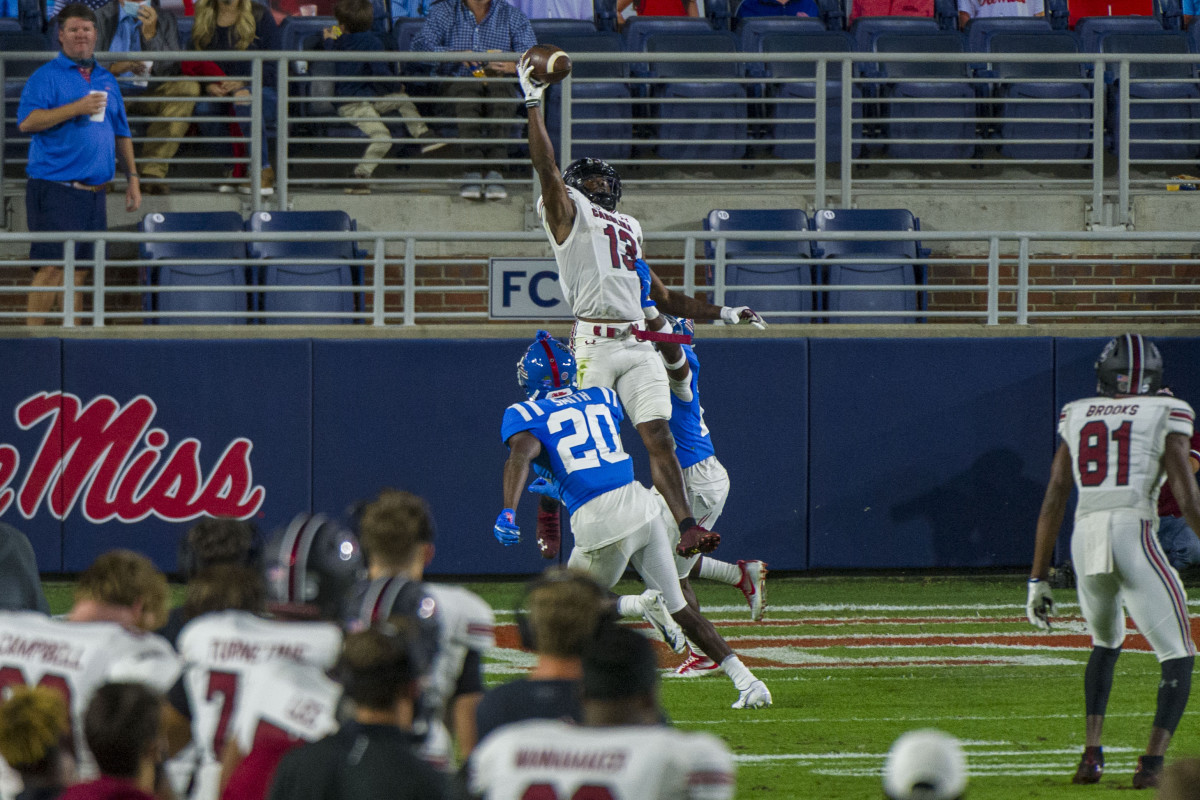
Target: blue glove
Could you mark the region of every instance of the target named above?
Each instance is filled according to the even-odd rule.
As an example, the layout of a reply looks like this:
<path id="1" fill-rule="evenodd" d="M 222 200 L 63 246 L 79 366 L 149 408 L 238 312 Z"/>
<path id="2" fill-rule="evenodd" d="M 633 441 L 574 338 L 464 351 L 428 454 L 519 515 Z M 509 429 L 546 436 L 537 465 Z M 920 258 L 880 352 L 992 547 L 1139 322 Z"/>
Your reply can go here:
<path id="1" fill-rule="evenodd" d="M 501 543 L 506 546 L 511 546 L 519 543 L 520 539 L 520 530 L 515 521 L 515 514 L 513 509 L 506 508 L 498 515 L 494 527 L 494 536 Z"/>
<path id="2" fill-rule="evenodd" d="M 560 490 L 558 486 L 555 482 L 539 477 L 527 489 L 532 493 L 539 494 L 557 500 L 561 500 Z"/>
<path id="3" fill-rule="evenodd" d="M 652 284 L 651 279 L 650 267 L 644 259 L 639 258 L 635 260 L 634 264 L 640 281 L 641 299 L 641 305 L 643 308 L 656 307 L 655 303 L 650 297 L 650 293 Z"/>

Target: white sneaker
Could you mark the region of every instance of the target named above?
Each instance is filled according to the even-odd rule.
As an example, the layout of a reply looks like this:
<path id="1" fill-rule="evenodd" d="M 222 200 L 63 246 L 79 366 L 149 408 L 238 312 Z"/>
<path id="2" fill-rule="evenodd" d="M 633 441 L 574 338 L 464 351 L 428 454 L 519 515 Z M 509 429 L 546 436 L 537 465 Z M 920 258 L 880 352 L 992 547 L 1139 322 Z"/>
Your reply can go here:
<path id="1" fill-rule="evenodd" d="M 654 590 L 646 590 L 639 597 L 639 604 L 642 615 L 655 629 L 672 650 L 677 653 L 683 653 L 687 647 L 686 638 L 681 627 L 671 616 L 661 592 Z"/>
<path id="2" fill-rule="evenodd" d="M 460 189 L 460 197 L 465 199 L 476 200 L 482 199 L 483 195 L 483 190 L 481 184 L 481 174 L 476 171 L 471 173 L 466 173 L 463 178 L 464 183 Z"/>
<path id="3" fill-rule="evenodd" d="M 772 697 L 766 685 L 760 680 L 755 680 L 747 689 L 741 692 L 737 701 L 730 707 L 734 709 L 764 708 L 772 705 Z"/>
<path id="4" fill-rule="evenodd" d="M 766 599 L 765 584 L 768 572 L 766 563 L 759 560 L 744 561 L 740 560 L 736 563 L 743 576 L 737 585 L 744 595 L 750 607 L 752 621 L 761 621 L 766 605 Z"/>
<path id="5" fill-rule="evenodd" d="M 698 677 L 712 673 L 719 669 L 719 665 L 713 660 L 705 655 L 693 652 L 689 656 L 675 671 L 676 677 Z"/>
<path id="6" fill-rule="evenodd" d="M 507 199 L 508 194 L 503 184 L 503 176 L 498 172 L 493 170 L 488 172 L 484 179 L 486 183 L 485 196 L 487 200 L 502 200 Z"/>

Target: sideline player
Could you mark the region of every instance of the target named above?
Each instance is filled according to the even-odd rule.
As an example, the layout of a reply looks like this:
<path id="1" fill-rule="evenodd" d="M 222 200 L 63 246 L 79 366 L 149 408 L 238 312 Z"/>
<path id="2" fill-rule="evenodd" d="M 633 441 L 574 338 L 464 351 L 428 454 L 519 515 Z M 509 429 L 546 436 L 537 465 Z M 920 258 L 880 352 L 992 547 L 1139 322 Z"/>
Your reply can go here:
<path id="1" fill-rule="evenodd" d="M 613 390 L 603 387 L 575 388 L 576 364 L 570 352 L 543 330 L 518 364 L 518 381 L 530 400 L 507 407 L 502 420 L 502 439 L 511 450 L 502 474 L 504 507 L 494 523 L 494 535 L 506 547 L 520 542 L 520 531 L 515 522 L 515 511 L 533 465 L 539 474 L 555 482 L 570 513 L 575 543 L 567 566 L 585 571 L 606 589 L 614 586 L 631 563 L 650 589 L 660 591 L 673 618 L 729 676 L 740 693 L 732 708 L 757 708 L 771 705 L 771 695 L 764 683 L 753 675 L 706 618 L 687 604 L 679 585 L 669 539 L 669 520 L 658 497 L 634 479 L 632 460 L 623 450 L 618 427 L 624 412 Z"/>
<path id="2" fill-rule="evenodd" d="M 1101 737 L 1109 693 L 1126 629 L 1122 601 L 1156 654 L 1161 670 L 1156 712 L 1145 755 L 1140 756 L 1133 778 L 1134 789 L 1157 786 L 1165 752 L 1188 701 L 1195 653 L 1184 590 L 1176 572 L 1168 564 L 1154 531 L 1157 523 L 1156 500 L 1165 477 L 1191 527 L 1200 526 L 1200 494 L 1188 463 L 1189 441 L 1194 425 L 1194 412 L 1188 404 L 1171 396 L 1155 394 L 1162 384 L 1163 363 L 1156 345 L 1139 334 L 1126 334 L 1109 341 L 1096 363 L 1098 396 L 1069 402 L 1060 414 L 1058 429 L 1062 442 L 1057 450 L 1037 526 L 1035 551 L 1028 588 L 1027 615 L 1033 625 L 1048 630 L 1054 603 L 1047 580 L 1051 557 L 1073 484 L 1079 490 L 1071 546 L 1081 609 L 1092 636 L 1093 647 L 1085 673 L 1086 747 L 1072 782 L 1095 783 L 1101 779 L 1104 764 Z"/>
<path id="3" fill-rule="evenodd" d="M 542 196 L 537 208 L 555 255 L 562 291 L 576 318 L 571 345 L 579 364 L 579 386 L 584 389 L 600 386 L 615 390 L 649 453 L 653 483 L 665 499 L 689 552 L 711 552 L 719 543 L 719 535 L 699 527 L 690 508 L 668 423 L 671 413 L 667 374 L 651 343 L 663 334 L 645 329 L 637 262 L 642 259 L 641 225 L 634 217 L 615 211 L 621 196 L 620 178 L 614 168 L 599 159 L 576 159 L 560 174 L 539 106 L 546 85 L 532 78 L 532 65 L 523 56 L 517 70 L 526 100 L 531 161 L 539 176 Z M 766 326 L 761 317 L 748 307 L 721 307 L 668 289 L 646 266 L 651 298 L 667 313 L 698 320 L 722 320 L 730 324 L 749 322 L 761 329 Z"/>
<path id="4" fill-rule="evenodd" d="M 639 798 L 643 800 L 727 800 L 735 795 L 734 762 L 728 747 L 713 734 L 681 731 L 664 725 L 658 701 L 659 677 L 655 652 L 647 639 L 626 627 L 603 624 L 583 658 L 582 677 L 583 725 L 559 720 L 532 720 L 510 724 L 485 739 L 472 757 L 468 772 L 468 787 L 472 796 L 489 800 L 519 800 L 523 798 Z"/>

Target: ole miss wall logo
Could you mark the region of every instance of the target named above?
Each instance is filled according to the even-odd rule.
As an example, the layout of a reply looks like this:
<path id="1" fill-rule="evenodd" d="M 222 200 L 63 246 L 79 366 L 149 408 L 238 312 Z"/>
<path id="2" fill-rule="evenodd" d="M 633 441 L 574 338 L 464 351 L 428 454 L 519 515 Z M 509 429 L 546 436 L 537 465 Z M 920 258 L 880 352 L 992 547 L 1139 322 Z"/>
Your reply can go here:
<path id="1" fill-rule="evenodd" d="M 206 468 L 198 439 L 184 438 L 168 452 L 169 436 L 163 429 L 151 426 L 158 409 L 148 396 L 138 395 L 122 407 L 114 398 L 102 395 L 83 405 L 77 395 L 61 392 L 43 392 L 23 400 L 14 411 L 17 424 L 24 431 L 44 424 L 45 433 L 18 485 L 21 457 L 13 446 L 0 443 L 0 515 L 14 503 L 23 517 L 32 519 L 43 502 L 52 516 L 63 520 L 80 501 L 83 515 L 94 524 L 109 521 L 136 522 L 153 515 L 167 521 L 186 521 L 203 515 L 244 518 L 254 515 L 265 501 L 265 488 L 254 485 L 250 457 L 253 446 L 249 439 L 238 438 L 229 443 L 214 464 Z"/>

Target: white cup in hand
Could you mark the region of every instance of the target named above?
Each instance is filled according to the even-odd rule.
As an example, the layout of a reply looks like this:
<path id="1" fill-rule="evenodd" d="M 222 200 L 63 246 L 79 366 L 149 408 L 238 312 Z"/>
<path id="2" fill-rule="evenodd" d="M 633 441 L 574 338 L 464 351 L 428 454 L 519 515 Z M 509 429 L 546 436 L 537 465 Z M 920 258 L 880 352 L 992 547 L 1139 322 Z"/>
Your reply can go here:
<path id="1" fill-rule="evenodd" d="M 88 93 L 91 95 L 98 95 L 105 99 L 105 105 L 101 107 L 99 111 L 89 115 L 89 119 L 94 122 L 103 122 L 105 119 L 106 108 L 107 92 L 102 90 L 94 90 Z"/>

